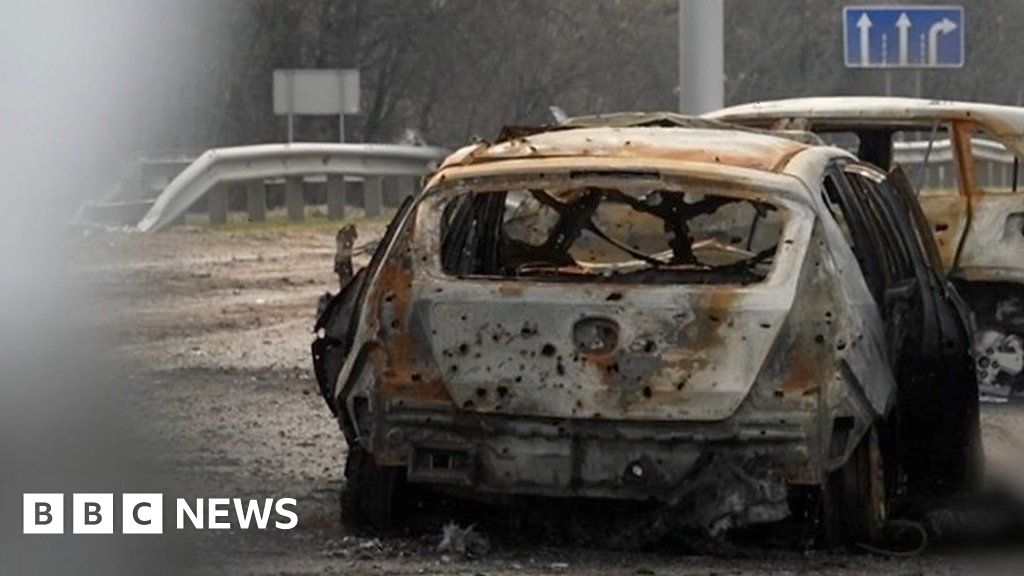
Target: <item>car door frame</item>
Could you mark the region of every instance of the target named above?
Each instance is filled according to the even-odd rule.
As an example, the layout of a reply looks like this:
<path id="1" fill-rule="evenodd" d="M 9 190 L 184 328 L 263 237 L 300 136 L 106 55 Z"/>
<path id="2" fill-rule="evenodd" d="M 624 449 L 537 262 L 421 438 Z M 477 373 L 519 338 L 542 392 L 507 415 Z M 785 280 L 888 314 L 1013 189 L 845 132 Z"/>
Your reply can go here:
<path id="1" fill-rule="evenodd" d="M 973 213 L 972 205 L 977 189 L 970 143 L 970 135 L 978 125 L 972 121 L 934 119 L 930 121 L 922 119 L 919 125 L 899 125 L 901 129 L 935 130 L 938 126 L 947 126 L 956 173 L 957 193 L 953 195 L 916 196 L 930 224 L 929 229 L 935 238 L 946 273 L 953 271 L 956 267 L 971 225 Z M 775 130 L 797 127 L 815 133 L 852 133 L 862 140 L 864 132 L 876 132 L 890 129 L 890 146 L 892 146 L 893 122 L 845 122 L 833 120 L 817 120 L 804 117 L 777 119 L 771 128 Z M 885 170 L 890 170 L 893 166 L 880 166 Z"/>

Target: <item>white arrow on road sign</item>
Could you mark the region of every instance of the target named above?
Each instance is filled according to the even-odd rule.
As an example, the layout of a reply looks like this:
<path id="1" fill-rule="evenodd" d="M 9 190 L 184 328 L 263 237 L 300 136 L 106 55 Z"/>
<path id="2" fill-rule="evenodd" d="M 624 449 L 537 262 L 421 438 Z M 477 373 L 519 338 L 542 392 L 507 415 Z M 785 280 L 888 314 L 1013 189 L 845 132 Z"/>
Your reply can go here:
<path id="1" fill-rule="evenodd" d="M 866 67 L 870 65 L 869 42 L 869 31 L 872 25 L 872 23 L 866 12 L 862 14 L 856 25 L 859 29 L 860 33 L 861 65 Z"/>
<path id="2" fill-rule="evenodd" d="M 931 65 L 938 65 L 938 42 L 940 34 L 948 34 L 957 29 L 957 25 L 952 21 L 947 18 L 943 18 L 940 22 L 933 24 L 929 30 L 928 45 L 928 63 Z"/>
<path id="3" fill-rule="evenodd" d="M 911 22 L 906 12 L 902 12 L 896 23 L 899 32 L 898 37 L 898 61 L 899 65 L 904 66 L 908 64 L 909 58 L 909 30 L 911 27 Z"/>
<path id="4" fill-rule="evenodd" d="M 965 61 L 964 8 L 959 6 L 912 5 L 900 2 L 895 6 L 868 6 L 856 5 L 843 7 L 843 49 L 845 66 L 849 68 L 962 68 Z"/>

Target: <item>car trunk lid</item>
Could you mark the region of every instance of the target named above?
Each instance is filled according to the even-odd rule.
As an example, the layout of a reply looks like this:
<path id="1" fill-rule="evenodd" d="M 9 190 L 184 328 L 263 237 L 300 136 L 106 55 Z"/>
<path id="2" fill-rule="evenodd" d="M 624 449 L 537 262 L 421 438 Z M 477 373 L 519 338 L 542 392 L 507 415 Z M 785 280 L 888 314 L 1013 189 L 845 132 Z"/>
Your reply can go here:
<path id="1" fill-rule="evenodd" d="M 419 289 L 413 310 L 453 402 L 466 411 L 562 418 L 601 418 L 627 420 L 720 420 L 732 415 L 754 384 L 791 305 L 782 291 L 735 287 L 627 286 L 583 286 L 578 284 L 501 282 L 435 279 Z"/>

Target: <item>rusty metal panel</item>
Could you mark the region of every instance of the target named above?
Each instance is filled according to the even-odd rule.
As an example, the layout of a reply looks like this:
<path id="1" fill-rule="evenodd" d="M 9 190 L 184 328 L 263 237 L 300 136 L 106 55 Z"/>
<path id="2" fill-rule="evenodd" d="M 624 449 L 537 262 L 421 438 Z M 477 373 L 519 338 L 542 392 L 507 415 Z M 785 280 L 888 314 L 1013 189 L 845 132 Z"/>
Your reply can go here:
<path id="1" fill-rule="evenodd" d="M 826 161 L 838 152 L 743 134 L 730 149 L 724 139 L 705 147 L 692 131 L 658 141 L 662 151 L 648 157 L 631 149 L 647 135 L 632 130 L 604 132 L 600 143 L 582 129 L 537 155 L 530 149 L 544 138 L 501 147 L 497 155 L 478 145 L 459 151 L 430 181 L 392 243 L 381 247 L 388 256 L 368 281 L 355 339 L 336 388 L 378 464 L 409 466 L 409 475 L 489 492 L 671 500 L 702 481 L 683 482 L 699 471 L 748 494 L 741 481 L 716 475 L 706 459 L 712 453 L 754 473 L 764 493 L 784 493 L 784 484 L 819 484 L 825 472 L 844 462 L 876 416 L 889 410 L 895 391 L 882 322 L 848 245 L 833 222 L 820 219 L 819 178 Z M 629 176 L 615 180 L 615 171 L 657 181 L 642 186 L 770 203 L 786 211 L 775 262 L 765 278 L 748 284 L 651 284 L 562 282 L 456 277 L 444 271 L 440 225 L 446 203 L 459 196 L 521 188 L 565 188 L 611 182 L 628 188 Z M 445 458 L 479 462 L 473 470 L 429 470 L 416 455 L 447 451 Z M 830 439 L 832 419 L 842 417 L 855 423 L 838 448 Z M 772 455 L 767 468 L 750 460 L 755 454 Z M 780 500 L 764 510 L 781 515 Z M 559 145 L 574 152 L 559 157 Z"/>
<path id="2" fill-rule="evenodd" d="M 996 281 L 1024 283 L 1024 194 L 991 194 L 975 196 L 971 199 L 972 219 L 969 231 L 965 236 L 956 275 L 970 281 Z"/>
<path id="3" fill-rule="evenodd" d="M 805 118 L 813 121 L 816 126 L 886 125 L 896 126 L 904 122 L 941 120 L 946 121 L 973 121 L 985 126 L 1001 140 L 1019 137 L 1024 131 L 1024 108 L 983 103 L 887 97 L 853 96 L 849 97 L 819 97 L 766 101 L 729 107 L 704 115 L 704 118 L 747 125 L 760 123 L 769 128 L 779 118 Z"/>
<path id="4" fill-rule="evenodd" d="M 903 163 L 918 161 L 927 153 L 940 160 L 952 154 L 956 158 L 960 196 L 920 196 L 921 205 L 932 226 L 944 266 L 951 275 L 972 282 L 1024 282 L 1024 253 L 1021 246 L 1022 239 L 1015 225 L 1019 214 L 1024 213 L 1024 194 L 986 194 L 979 184 L 977 159 L 1011 165 L 1015 153 L 1018 158 L 1024 153 L 1024 108 L 967 102 L 875 97 L 829 97 L 781 100 L 735 106 L 705 115 L 709 119 L 758 126 L 770 126 L 780 119 L 804 119 L 812 122 L 815 130 L 851 130 L 870 127 L 919 128 L 938 122 L 949 122 L 955 127 L 953 141 L 938 141 L 929 146 L 921 143 L 894 143 L 894 158 Z M 971 135 L 981 129 L 999 142 L 972 140 Z"/>
<path id="5" fill-rule="evenodd" d="M 798 142 L 758 133 L 716 129 L 668 130 L 658 127 L 623 128 L 599 127 L 546 132 L 503 142 L 465 154 L 459 154 L 445 162 L 445 167 L 456 163 L 467 164 L 510 159 L 537 159 L 547 157 L 607 157 L 634 158 L 647 160 L 662 159 L 708 163 L 770 171 L 777 170 L 789 158 L 807 146 Z"/>

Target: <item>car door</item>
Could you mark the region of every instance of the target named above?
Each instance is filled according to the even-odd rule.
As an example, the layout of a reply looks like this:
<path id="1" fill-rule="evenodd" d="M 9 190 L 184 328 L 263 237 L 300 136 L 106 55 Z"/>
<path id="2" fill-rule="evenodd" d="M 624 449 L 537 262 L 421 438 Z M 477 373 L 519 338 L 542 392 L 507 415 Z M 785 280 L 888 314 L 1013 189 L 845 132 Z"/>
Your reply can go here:
<path id="1" fill-rule="evenodd" d="M 935 243 L 945 271 L 952 270 L 968 227 L 970 217 L 967 191 L 968 181 L 962 150 L 965 134 L 961 123 L 944 123 L 936 122 L 930 125 L 921 125 L 915 129 L 893 132 L 893 164 L 881 167 L 887 170 L 897 166 L 902 167 L 913 184 L 913 191 L 929 224 L 928 229 L 935 239 Z"/>
<path id="2" fill-rule="evenodd" d="M 1016 154 L 994 135 L 983 130 L 971 131 L 963 153 L 970 158 L 970 192 L 971 222 L 956 264 L 957 277 L 973 281 L 1024 282 L 1024 185 L 1021 181 L 1020 162 Z"/>
<path id="3" fill-rule="evenodd" d="M 331 412 L 337 414 L 335 401 L 337 380 L 351 350 L 357 326 L 355 322 L 365 295 L 366 281 L 381 265 L 388 247 L 394 239 L 403 222 L 412 211 L 416 201 L 414 196 L 409 196 L 404 201 L 389 224 L 368 265 L 357 272 L 347 284 L 342 286 L 337 295 L 325 294 L 325 302 L 320 309 L 313 331 L 318 335 L 311 346 L 314 372 L 321 393 Z"/>
<path id="4" fill-rule="evenodd" d="M 937 250 L 927 247 L 931 240 L 928 229 L 922 227 L 923 215 L 918 212 L 906 178 L 898 168 L 888 177 L 872 167 L 850 164 L 844 170 L 863 212 L 889 244 L 885 251 L 892 260 L 890 281 L 885 290 L 886 307 L 894 314 L 903 314 L 902 318 L 887 318 L 888 322 L 903 322 L 903 329 L 893 328 L 901 340 L 901 360 L 898 366 L 900 446 L 907 472 L 916 488 L 937 493 L 955 492 L 966 487 L 976 480 L 980 450 L 977 383 L 970 354 L 970 329 L 954 291 L 935 264 Z"/>
<path id="5" fill-rule="evenodd" d="M 918 318 L 911 317 L 920 284 L 914 272 L 907 239 L 900 227 L 894 226 L 886 209 L 877 199 L 872 178 L 878 172 L 858 164 L 850 163 L 843 166 L 843 173 L 848 186 L 847 201 L 861 222 L 862 236 L 871 240 L 880 270 L 874 273 L 878 276 L 880 285 L 876 291 L 876 300 L 885 320 L 891 357 L 897 366 L 906 347 L 905 343 L 917 329 Z"/>

